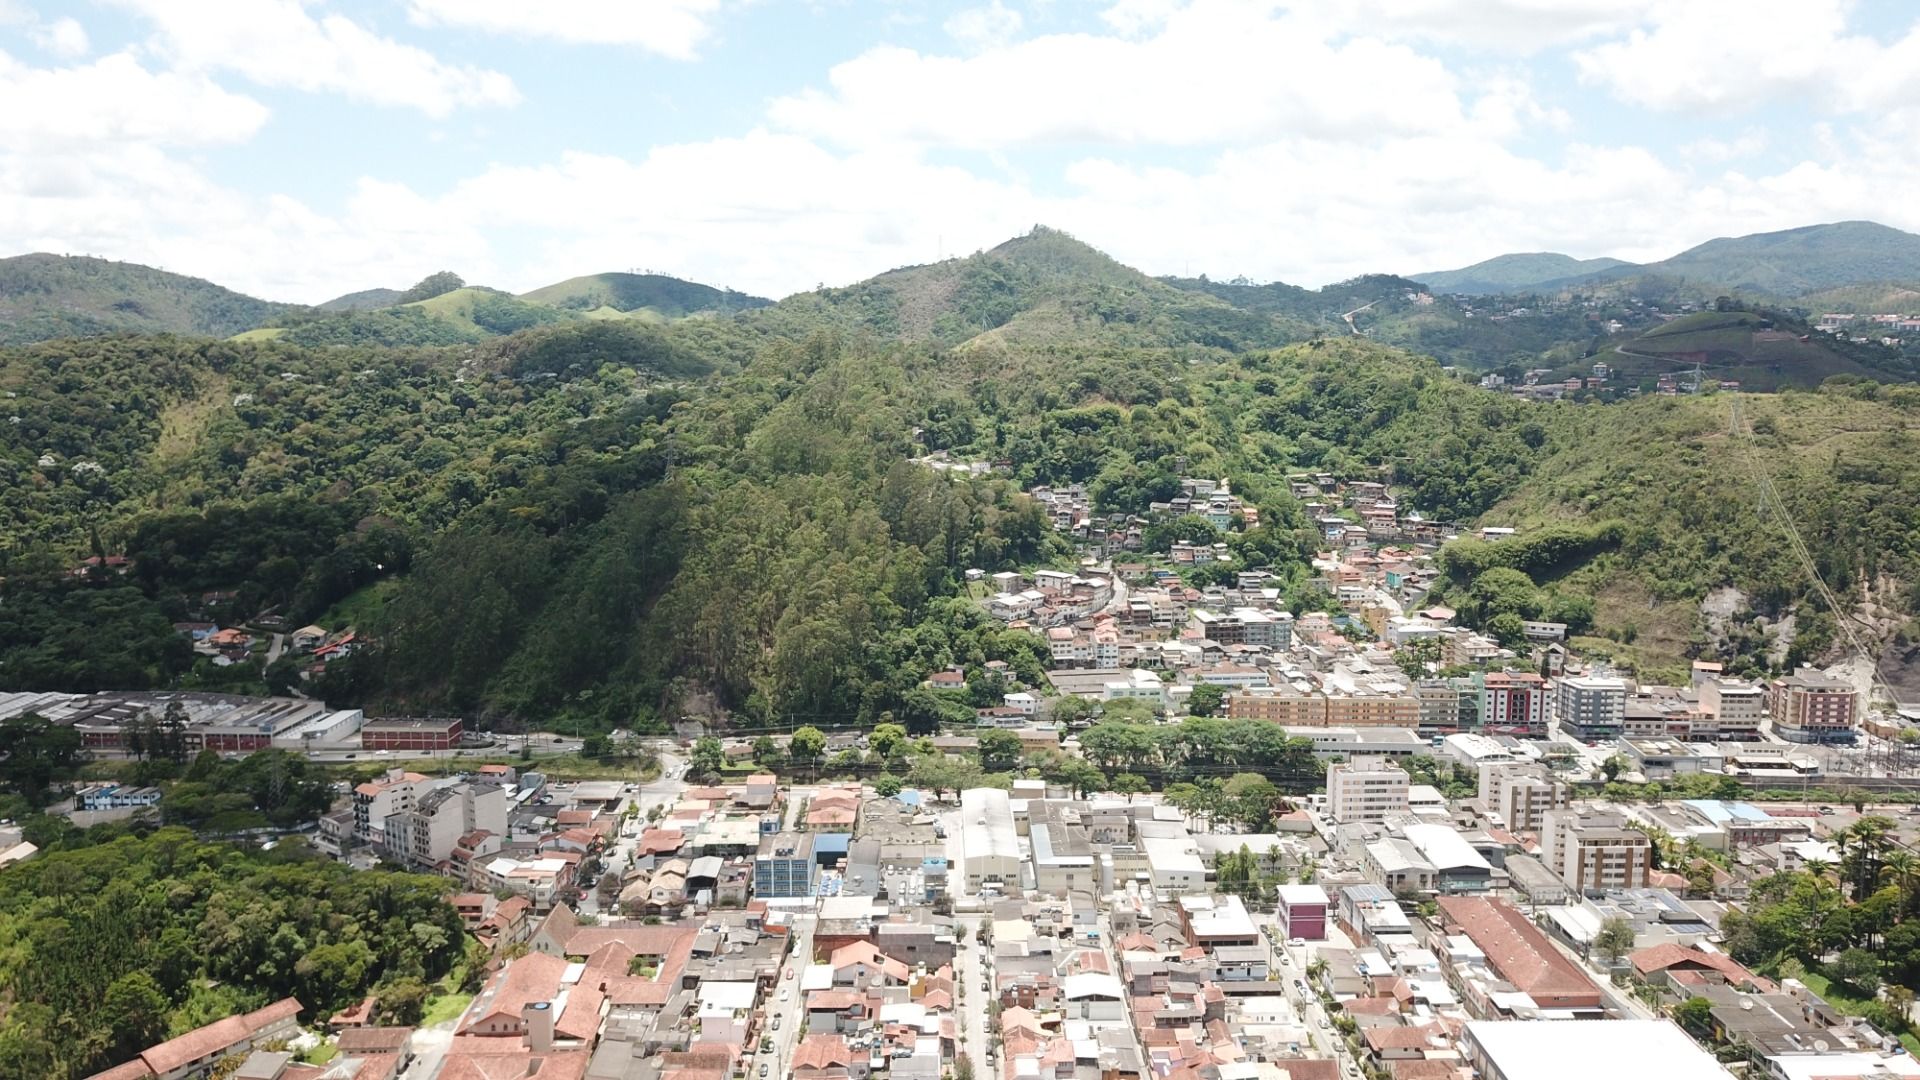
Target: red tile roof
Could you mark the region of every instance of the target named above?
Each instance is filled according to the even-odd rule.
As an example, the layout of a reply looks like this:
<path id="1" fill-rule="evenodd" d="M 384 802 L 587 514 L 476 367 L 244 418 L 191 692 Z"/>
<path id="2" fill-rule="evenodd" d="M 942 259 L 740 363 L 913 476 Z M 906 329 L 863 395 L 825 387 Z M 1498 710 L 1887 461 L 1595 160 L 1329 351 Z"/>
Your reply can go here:
<path id="1" fill-rule="evenodd" d="M 808 1034 L 795 1050 L 792 1065 L 794 1070 L 807 1069 L 819 1070 L 837 1066 L 849 1066 L 853 1059 L 852 1052 L 843 1038 L 834 1034 Z"/>
<path id="2" fill-rule="evenodd" d="M 1627 959 L 1642 976 L 1682 966 L 1695 969 L 1708 969 L 1722 973 L 1731 985 L 1740 986 L 1752 985 L 1764 993 L 1772 993 L 1776 988 L 1775 984 L 1751 971 L 1729 956 L 1671 943 L 1664 944 L 1631 953 Z"/>
<path id="3" fill-rule="evenodd" d="M 1441 897 L 1437 902 L 1446 922 L 1459 927 L 1486 956 L 1489 963 L 1501 977 L 1545 1007 L 1598 1006 L 1601 1002 L 1601 991 L 1533 925 L 1516 908 L 1502 900 L 1470 897 Z"/>
<path id="4" fill-rule="evenodd" d="M 518 1024 L 526 1004 L 550 1001 L 559 995 L 561 979 L 569 965 L 566 960 L 541 953 L 529 953 L 511 962 L 497 984 L 491 999 L 470 1009 L 458 1032 L 465 1035 L 490 1018 L 504 1016 Z"/>
<path id="5" fill-rule="evenodd" d="M 124 1072 L 132 1062 L 101 1075 L 124 1077 L 166 1074 L 214 1053 L 247 1042 L 269 1026 L 296 1017 L 302 1007 L 296 999 L 287 998 L 250 1013 L 228 1017 L 147 1049 L 140 1056 L 139 1061 L 146 1072 Z"/>

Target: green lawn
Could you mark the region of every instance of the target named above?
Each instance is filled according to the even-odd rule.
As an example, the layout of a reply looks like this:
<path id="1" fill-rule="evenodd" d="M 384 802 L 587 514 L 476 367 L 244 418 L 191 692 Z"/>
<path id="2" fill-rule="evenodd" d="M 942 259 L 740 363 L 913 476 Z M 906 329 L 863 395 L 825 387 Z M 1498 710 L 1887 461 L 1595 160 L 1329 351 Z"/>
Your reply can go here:
<path id="1" fill-rule="evenodd" d="M 1808 971 L 1799 978 L 1811 990 L 1843 1013 L 1850 1015 L 1859 1015 L 1866 1001 L 1835 989 L 1830 979 L 1818 972 Z M 1920 1058 L 1920 1038 L 1910 1031 L 1900 1033 L 1899 1040 L 1908 1053 Z"/>
<path id="2" fill-rule="evenodd" d="M 454 1020 L 462 1014 L 470 1003 L 474 995 L 465 993 L 453 993 L 449 994 L 437 994 L 429 999 L 419 1026 L 425 1027 Z"/>

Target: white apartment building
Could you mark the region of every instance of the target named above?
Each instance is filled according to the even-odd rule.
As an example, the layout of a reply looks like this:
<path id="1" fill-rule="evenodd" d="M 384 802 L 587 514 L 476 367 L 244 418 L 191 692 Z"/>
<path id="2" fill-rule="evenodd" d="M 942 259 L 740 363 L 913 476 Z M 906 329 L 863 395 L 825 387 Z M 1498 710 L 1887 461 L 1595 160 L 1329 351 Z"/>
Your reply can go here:
<path id="1" fill-rule="evenodd" d="M 1553 685 L 1553 713 L 1562 733 L 1582 740 L 1595 741 L 1617 738 L 1623 732 L 1626 702 L 1629 689 L 1627 682 L 1619 677 L 1589 676 L 1557 678 Z"/>
<path id="2" fill-rule="evenodd" d="M 1408 812 L 1411 781 L 1407 772 L 1383 757 L 1364 757 L 1330 765 L 1327 780 L 1329 808 L 1335 822 L 1381 821 L 1390 813 Z"/>
<path id="3" fill-rule="evenodd" d="M 1500 820 L 1510 832 L 1537 831 L 1542 827 L 1545 813 L 1551 810 L 1568 808 L 1571 804 L 1571 790 L 1569 785 L 1552 775 L 1542 766 L 1510 761 L 1504 762 L 1495 761 L 1481 764 L 1478 771 L 1478 795 L 1490 814 Z"/>

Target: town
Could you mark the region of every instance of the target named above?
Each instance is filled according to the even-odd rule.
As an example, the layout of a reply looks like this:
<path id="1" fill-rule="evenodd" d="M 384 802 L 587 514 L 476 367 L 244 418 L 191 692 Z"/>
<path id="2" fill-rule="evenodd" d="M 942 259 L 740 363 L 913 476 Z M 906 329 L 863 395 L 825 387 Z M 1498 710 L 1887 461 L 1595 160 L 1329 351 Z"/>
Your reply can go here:
<path id="1" fill-rule="evenodd" d="M 1679 1080 L 1727 1075 L 1719 1062 L 1741 1060 L 1773 1077 L 1920 1076 L 1920 1063 L 1856 1001 L 1827 1000 L 1809 980 L 1763 978 L 1730 956 L 1725 933 L 1773 873 L 1841 864 L 1865 842 L 1906 845 L 1920 822 L 1867 804 L 1904 801 L 1913 715 L 1885 706 L 1843 670 L 1744 681 L 1700 660 L 1680 686 L 1645 682 L 1573 651 L 1578 626 L 1542 617 L 1473 629 L 1430 597 L 1440 546 L 1467 533 L 1404 508 L 1386 481 L 1317 473 L 1288 478 L 1318 547 L 1305 582 L 1283 580 L 1235 547 L 1261 517 L 1225 480 L 1181 479 L 1178 493 L 1129 513 L 1100 513 L 1077 485 L 1029 492 L 1080 561 L 1071 568 L 966 575 L 985 616 L 1044 643 L 1039 675 L 996 661 L 932 673 L 924 684 L 955 720 L 918 737 L 902 729 L 731 734 L 688 723 L 675 739 L 618 736 L 645 751 L 623 780 L 561 780 L 533 754 L 581 748 L 558 737 L 504 743 L 453 718 L 375 717 L 305 699 L 166 692 L 0 695 L 0 724 L 29 715 L 70 732 L 98 759 L 280 752 L 372 773 L 335 789 L 316 819 L 248 833 L 260 844 L 298 843 L 360 868 L 385 865 L 446 877 L 464 928 L 488 958 L 484 981 L 453 1017 L 413 1027 L 376 1024 L 376 999 L 325 1017 L 293 999 L 159 1043 L 100 1078 L 195 1077 L 227 1061 L 246 1078 L 765 1078 L 1314 1080 L 1599 1077 L 1634 1069 Z M 161 786 L 93 780 L 52 808 L 80 826 L 174 814 Z M 960 478 L 997 469 L 935 456 L 922 463 Z M 32 843 L 0 833 L 0 860 L 32 858 Z M 1511 528 L 1481 527 L 1480 544 L 1524 543 Z"/>

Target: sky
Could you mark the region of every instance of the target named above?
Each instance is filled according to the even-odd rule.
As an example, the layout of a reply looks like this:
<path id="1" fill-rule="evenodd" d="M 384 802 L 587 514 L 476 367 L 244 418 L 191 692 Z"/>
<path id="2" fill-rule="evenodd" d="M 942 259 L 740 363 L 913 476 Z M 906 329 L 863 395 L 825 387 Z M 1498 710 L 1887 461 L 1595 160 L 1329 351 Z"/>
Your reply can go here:
<path id="1" fill-rule="evenodd" d="M 1861 217 L 1920 232 L 1920 10 L 1908 0 L 1006 0 L 942 5 L 909 0 L 0 0 L 0 255 L 45 251 L 123 259 L 202 277 L 268 299 L 311 303 L 363 287 L 402 287 L 440 268 L 513 292 L 605 270 L 651 270 L 772 297 L 989 248 L 1040 223 L 1062 229 L 1144 271 L 1319 285 L 1364 273 L 1445 270 L 1513 250 L 1656 260 L 1710 238 Z"/>

